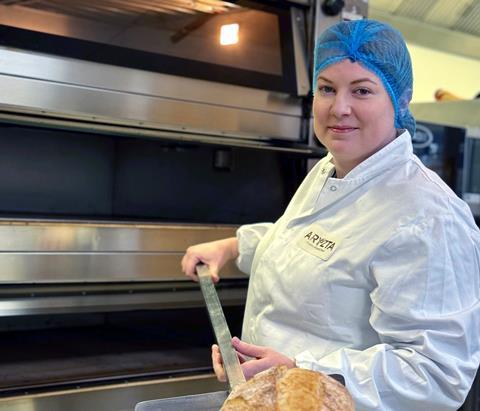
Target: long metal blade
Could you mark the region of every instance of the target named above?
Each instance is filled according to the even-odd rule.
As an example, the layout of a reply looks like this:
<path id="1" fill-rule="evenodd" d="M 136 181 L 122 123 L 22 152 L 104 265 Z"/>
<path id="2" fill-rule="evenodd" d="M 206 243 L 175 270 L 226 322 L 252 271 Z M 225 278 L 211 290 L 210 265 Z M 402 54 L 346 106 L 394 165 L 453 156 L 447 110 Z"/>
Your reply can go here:
<path id="1" fill-rule="evenodd" d="M 228 380 L 231 389 L 238 384 L 246 381 L 242 371 L 238 357 L 232 345 L 231 340 L 232 339 L 214 284 L 212 280 L 211 275 L 207 266 L 200 264 L 196 268 L 199 281 L 210 319 L 222 357 L 224 367 Z"/>

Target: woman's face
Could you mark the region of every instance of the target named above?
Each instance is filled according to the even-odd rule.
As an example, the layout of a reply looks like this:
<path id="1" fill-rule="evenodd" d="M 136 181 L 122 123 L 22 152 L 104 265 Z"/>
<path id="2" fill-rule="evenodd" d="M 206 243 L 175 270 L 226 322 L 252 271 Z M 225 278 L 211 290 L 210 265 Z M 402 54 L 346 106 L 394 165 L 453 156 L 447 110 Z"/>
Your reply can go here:
<path id="1" fill-rule="evenodd" d="M 353 63 L 347 59 L 328 67 L 319 74 L 317 81 L 317 89 L 315 93 L 313 107 L 315 133 L 319 140 L 331 153 L 338 171 L 344 175 L 368 157 L 379 150 L 395 138 L 396 134 L 394 123 L 394 108 L 389 96 L 380 79 L 372 72 L 364 68 L 358 63 Z"/>

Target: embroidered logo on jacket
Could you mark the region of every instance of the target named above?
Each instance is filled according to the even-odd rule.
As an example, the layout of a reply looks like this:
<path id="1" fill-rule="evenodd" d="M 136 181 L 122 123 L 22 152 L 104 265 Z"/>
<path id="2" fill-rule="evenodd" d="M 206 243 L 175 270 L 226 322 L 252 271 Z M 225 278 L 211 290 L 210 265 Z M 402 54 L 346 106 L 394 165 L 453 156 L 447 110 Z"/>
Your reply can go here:
<path id="1" fill-rule="evenodd" d="M 325 232 L 318 226 L 312 225 L 303 233 L 297 243 L 299 247 L 311 254 L 316 256 L 326 261 L 333 253 L 338 246 L 340 239 L 336 236 Z"/>

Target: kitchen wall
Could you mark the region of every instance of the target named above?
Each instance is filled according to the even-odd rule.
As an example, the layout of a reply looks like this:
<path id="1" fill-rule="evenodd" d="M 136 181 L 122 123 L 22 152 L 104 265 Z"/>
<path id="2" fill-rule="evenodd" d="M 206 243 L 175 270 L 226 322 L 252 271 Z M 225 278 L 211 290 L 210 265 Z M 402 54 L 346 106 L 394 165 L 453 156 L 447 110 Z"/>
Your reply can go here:
<path id="1" fill-rule="evenodd" d="M 408 46 L 413 63 L 414 81 L 413 103 L 422 102 L 431 102 L 435 101 L 434 94 L 437 89 L 441 88 L 447 90 L 461 98 L 470 99 L 474 98 L 476 94 L 480 93 L 480 60 L 461 56 L 431 49 L 408 42 Z"/>

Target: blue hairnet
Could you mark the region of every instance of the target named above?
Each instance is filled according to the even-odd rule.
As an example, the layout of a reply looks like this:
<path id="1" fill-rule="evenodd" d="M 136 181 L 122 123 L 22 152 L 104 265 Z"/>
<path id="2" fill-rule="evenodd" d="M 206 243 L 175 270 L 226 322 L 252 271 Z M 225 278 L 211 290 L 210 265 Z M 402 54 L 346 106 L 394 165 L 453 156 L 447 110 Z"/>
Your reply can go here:
<path id="1" fill-rule="evenodd" d="M 403 38 L 397 30 L 386 24 L 373 20 L 363 19 L 359 20 L 340 22 L 330 27 L 318 38 L 315 50 L 314 73 L 314 82 L 316 90 L 316 83 L 319 73 L 331 65 L 348 58 L 353 62 L 358 62 L 378 76 L 381 80 L 392 101 L 395 112 L 395 128 L 406 128 L 413 137 L 415 130 L 415 121 L 408 106 L 412 96 L 413 75 L 410 56 Z"/>

